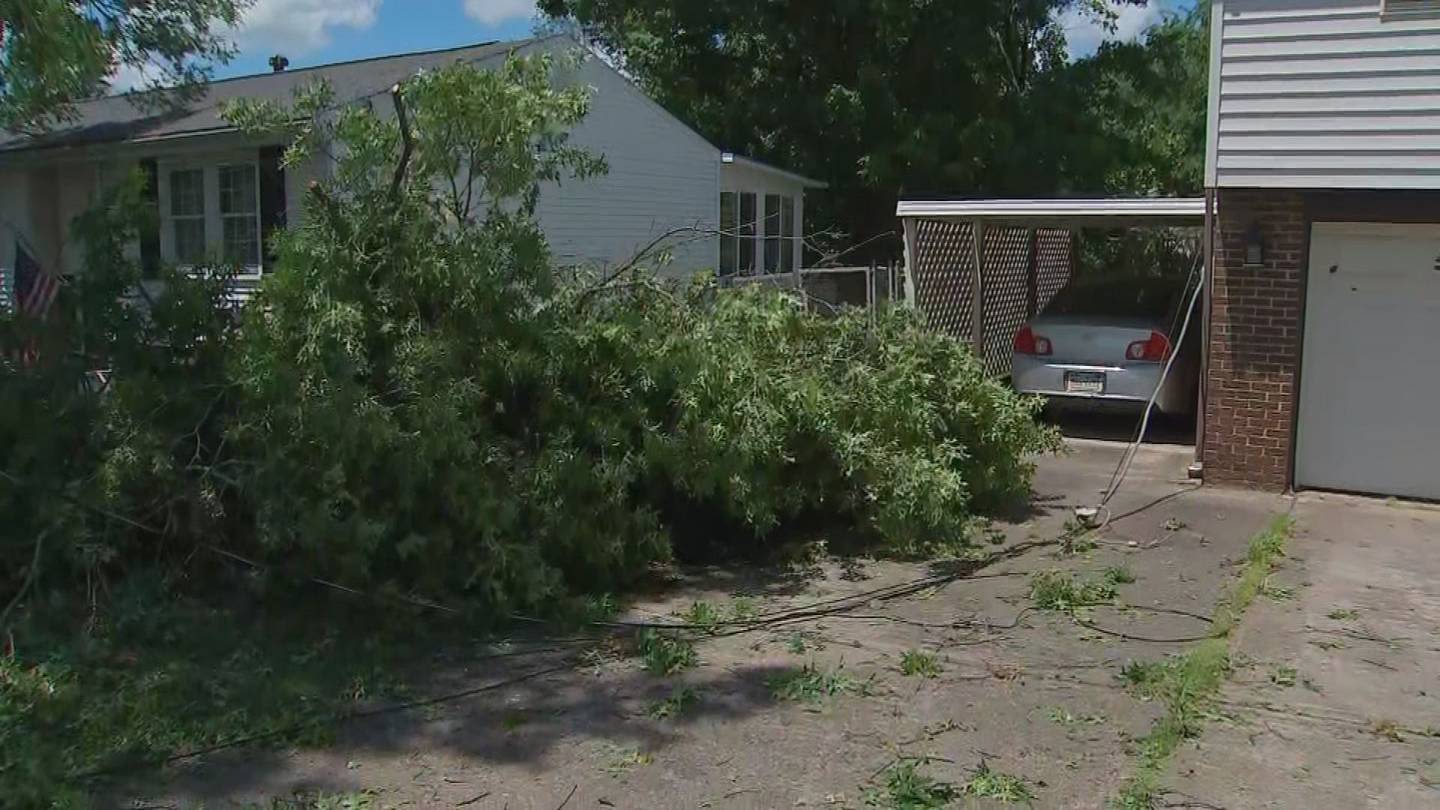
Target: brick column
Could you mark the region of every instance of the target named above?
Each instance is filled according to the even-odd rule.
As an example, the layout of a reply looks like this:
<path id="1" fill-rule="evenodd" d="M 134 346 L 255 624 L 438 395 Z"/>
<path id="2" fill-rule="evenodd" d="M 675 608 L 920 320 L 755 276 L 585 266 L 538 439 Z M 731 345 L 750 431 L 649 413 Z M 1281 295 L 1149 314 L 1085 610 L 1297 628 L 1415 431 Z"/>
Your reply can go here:
<path id="1" fill-rule="evenodd" d="M 1297 191 L 1224 189 L 1217 192 L 1217 207 L 1207 395 L 1203 455 L 1206 482 L 1279 490 L 1289 487 L 1300 345 L 1301 289 L 1307 253 L 1308 230 L 1303 196 Z M 1246 234 L 1254 223 L 1260 226 L 1266 245 L 1263 267 L 1245 267 Z"/>

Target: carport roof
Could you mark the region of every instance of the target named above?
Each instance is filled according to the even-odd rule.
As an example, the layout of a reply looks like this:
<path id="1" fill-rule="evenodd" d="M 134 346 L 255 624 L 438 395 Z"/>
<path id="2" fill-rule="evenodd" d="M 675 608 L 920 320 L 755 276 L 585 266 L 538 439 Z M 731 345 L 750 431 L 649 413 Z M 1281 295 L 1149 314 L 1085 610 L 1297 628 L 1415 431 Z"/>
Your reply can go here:
<path id="1" fill-rule="evenodd" d="M 1205 210 L 1205 198 L 1103 198 L 1099 199 L 1009 199 L 926 201 L 903 200 L 897 204 L 897 215 L 903 219 L 935 219 L 965 221 L 982 220 L 988 224 L 1061 226 L 1066 227 L 1133 225 L 1203 225 Z"/>

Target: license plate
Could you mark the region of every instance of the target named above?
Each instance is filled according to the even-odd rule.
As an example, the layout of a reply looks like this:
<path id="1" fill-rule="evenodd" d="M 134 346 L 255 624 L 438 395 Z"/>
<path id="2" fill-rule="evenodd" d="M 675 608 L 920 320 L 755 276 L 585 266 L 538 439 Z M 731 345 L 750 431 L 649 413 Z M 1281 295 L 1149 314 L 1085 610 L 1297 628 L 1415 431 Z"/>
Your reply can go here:
<path id="1" fill-rule="evenodd" d="M 1091 394 L 1103 394 L 1105 387 L 1107 375 L 1103 372 L 1085 372 L 1076 371 L 1065 373 L 1064 379 L 1066 393 Z"/>

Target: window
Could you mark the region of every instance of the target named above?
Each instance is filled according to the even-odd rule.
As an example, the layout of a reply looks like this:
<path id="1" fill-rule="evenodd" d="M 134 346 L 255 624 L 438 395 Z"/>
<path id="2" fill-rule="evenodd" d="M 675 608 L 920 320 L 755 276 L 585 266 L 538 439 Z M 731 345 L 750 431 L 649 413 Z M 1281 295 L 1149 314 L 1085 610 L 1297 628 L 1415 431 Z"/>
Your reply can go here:
<path id="1" fill-rule="evenodd" d="M 219 190 L 219 206 L 222 228 L 222 245 L 221 256 L 224 261 L 246 267 L 258 267 L 260 263 L 260 214 L 258 200 L 258 173 L 255 164 L 220 166 L 217 171 Z"/>
<path id="2" fill-rule="evenodd" d="M 1382 7 L 1382 14 L 1390 16 L 1407 15 L 1435 15 L 1440 12 L 1440 0 L 1384 0 Z"/>
<path id="3" fill-rule="evenodd" d="M 735 192 L 722 192 L 720 199 L 720 258 L 719 275 L 734 275 L 738 269 L 738 216 Z"/>
<path id="4" fill-rule="evenodd" d="M 176 263 L 190 265 L 201 263 L 205 259 L 207 240 L 204 183 L 204 172 L 200 169 L 173 170 L 169 174 L 169 229 L 173 248 L 173 259 Z"/>
<path id="5" fill-rule="evenodd" d="M 796 265 L 796 256 L 800 249 L 796 235 L 795 198 L 789 196 L 781 197 L 781 236 L 783 240 L 781 252 L 781 272 L 794 272 Z"/>
<path id="6" fill-rule="evenodd" d="M 739 195 L 740 203 L 739 242 L 738 240 L 739 256 L 738 269 L 741 274 L 748 275 L 754 274 L 756 267 L 757 222 L 756 221 L 757 195 L 753 193 L 743 193 Z"/>
<path id="7" fill-rule="evenodd" d="M 253 161 L 227 161 L 208 165 L 182 164 L 159 164 L 161 229 L 160 256 L 163 261 L 183 266 L 194 266 L 216 261 L 237 265 L 242 272 L 259 273 L 262 265 L 259 165 Z"/>
<path id="8" fill-rule="evenodd" d="M 781 237 L 781 196 L 774 194 L 766 194 L 765 199 L 764 224 L 764 253 L 765 257 L 764 266 L 766 273 L 775 273 L 780 271 Z"/>
<path id="9" fill-rule="evenodd" d="M 800 198 L 792 195 L 736 191 L 725 191 L 720 194 L 720 275 L 754 275 L 757 271 L 769 274 L 794 272 L 801 259 L 800 237 L 797 232 L 799 226 Z"/>

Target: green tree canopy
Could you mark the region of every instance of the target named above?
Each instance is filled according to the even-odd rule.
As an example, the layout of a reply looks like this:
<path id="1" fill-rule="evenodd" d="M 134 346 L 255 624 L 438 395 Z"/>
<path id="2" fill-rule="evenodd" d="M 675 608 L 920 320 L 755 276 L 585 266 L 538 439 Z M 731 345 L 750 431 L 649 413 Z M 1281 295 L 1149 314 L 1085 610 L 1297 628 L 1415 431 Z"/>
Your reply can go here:
<path id="1" fill-rule="evenodd" d="M 858 240 L 892 228 L 896 195 L 1005 195 L 1116 191 L 1132 181 L 1100 147 L 1117 135 L 1127 143 L 1116 154 L 1152 161 L 1183 151 L 1185 130 L 1168 126 L 1173 111 L 1188 124 L 1204 103 L 1203 82 L 1196 98 L 1191 84 L 1174 81 L 1192 68 L 1191 36 L 1204 19 L 1195 14 L 1165 25 L 1152 46 L 1106 46 L 1095 58 L 1071 65 L 1059 14 L 1073 8 L 1109 21 L 1119 6 L 1146 0 L 968 0 L 962 3 L 903 0 L 712 0 L 541 0 L 540 6 L 550 16 L 572 18 L 595 40 L 619 57 L 660 101 L 714 141 L 830 182 L 819 214 Z M 1152 165 L 1141 184 L 1167 188 L 1173 179 Z M 1171 144 L 1130 144 L 1140 138 Z"/>
<path id="2" fill-rule="evenodd" d="M 191 95 L 210 75 L 212 64 L 226 62 L 234 53 L 221 34 L 237 24 L 248 0 L 0 0 L 0 128 L 34 134 L 72 118 L 75 104 L 104 88 L 106 79 L 123 66 L 145 72 L 145 89 L 167 91 L 147 95 L 149 103 L 162 103 Z"/>
<path id="3" fill-rule="evenodd" d="M 1076 63 L 1067 71 L 1063 83 L 1070 98 L 1083 98 L 1089 143 L 1070 145 L 1070 155 L 1090 168 L 1087 172 L 1077 165 L 1068 174 L 1087 189 L 1112 193 L 1167 194 L 1191 195 L 1202 191 L 1208 86 L 1208 2 L 1199 2 L 1183 15 L 1173 17 L 1150 29 L 1143 43 L 1106 43 L 1093 58 Z"/>

